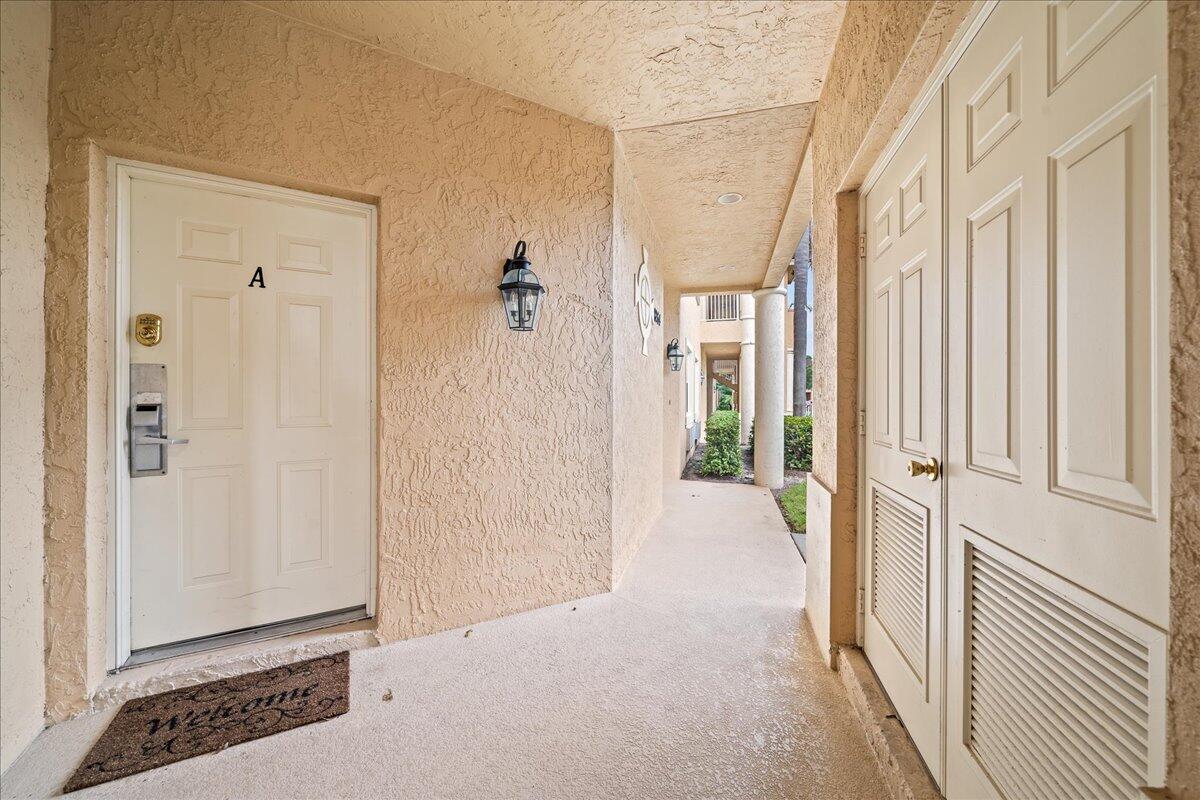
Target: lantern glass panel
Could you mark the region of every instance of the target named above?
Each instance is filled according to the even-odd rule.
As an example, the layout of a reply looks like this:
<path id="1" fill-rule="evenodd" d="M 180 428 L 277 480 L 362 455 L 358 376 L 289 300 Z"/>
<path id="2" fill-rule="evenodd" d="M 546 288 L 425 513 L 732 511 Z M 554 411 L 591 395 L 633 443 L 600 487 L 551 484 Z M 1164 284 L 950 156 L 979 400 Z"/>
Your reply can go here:
<path id="1" fill-rule="evenodd" d="M 519 331 L 533 331 L 536 326 L 544 290 L 539 284 L 535 275 L 530 270 L 520 269 L 506 274 L 501 286 L 506 322 L 510 330 Z"/>

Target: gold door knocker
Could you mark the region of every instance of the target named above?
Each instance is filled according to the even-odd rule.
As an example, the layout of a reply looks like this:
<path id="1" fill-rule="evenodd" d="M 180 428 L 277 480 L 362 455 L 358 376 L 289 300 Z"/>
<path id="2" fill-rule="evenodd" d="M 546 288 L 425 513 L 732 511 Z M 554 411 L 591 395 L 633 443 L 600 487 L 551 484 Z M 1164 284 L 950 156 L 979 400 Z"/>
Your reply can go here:
<path id="1" fill-rule="evenodd" d="M 156 346 L 161 342 L 162 334 L 162 317 L 156 314 L 139 314 L 135 319 L 134 327 L 136 340 L 142 345 L 148 347 Z"/>

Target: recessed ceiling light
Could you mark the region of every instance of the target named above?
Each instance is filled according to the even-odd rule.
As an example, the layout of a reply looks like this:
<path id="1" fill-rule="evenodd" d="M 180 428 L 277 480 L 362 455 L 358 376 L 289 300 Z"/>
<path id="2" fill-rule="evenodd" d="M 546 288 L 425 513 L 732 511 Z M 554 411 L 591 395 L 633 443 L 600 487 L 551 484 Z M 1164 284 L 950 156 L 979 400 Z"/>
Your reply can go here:
<path id="1" fill-rule="evenodd" d="M 725 205 L 732 205 L 740 202 L 744 199 L 742 194 L 735 192 L 729 192 L 719 195 L 716 199 L 718 204 Z"/>
<path id="2" fill-rule="evenodd" d="M 718 267 L 718 271 L 725 271 L 725 272 L 734 270 L 737 266 L 733 264 L 725 264 L 727 265 L 722 265 Z"/>

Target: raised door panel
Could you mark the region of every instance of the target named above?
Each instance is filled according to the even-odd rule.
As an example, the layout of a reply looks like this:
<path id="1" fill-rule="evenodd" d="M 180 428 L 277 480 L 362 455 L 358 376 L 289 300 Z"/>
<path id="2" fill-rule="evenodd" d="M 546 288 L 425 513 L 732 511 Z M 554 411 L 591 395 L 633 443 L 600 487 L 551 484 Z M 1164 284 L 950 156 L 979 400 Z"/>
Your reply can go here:
<path id="1" fill-rule="evenodd" d="M 871 363 L 870 367 L 871 409 L 869 416 L 872 421 L 873 439 L 875 444 L 889 448 L 895 445 L 894 428 L 892 422 L 893 371 L 891 354 L 893 345 L 892 328 L 893 281 L 890 277 L 873 292 L 871 326 Z"/>
<path id="2" fill-rule="evenodd" d="M 240 225 L 180 218 L 178 222 L 178 237 L 177 254 L 179 258 L 235 264 L 241 264 L 243 259 L 243 232 Z"/>
<path id="3" fill-rule="evenodd" d="M 873 218 L 871 229 L 871 238 L 873 242 L 873 255 L 877 257 L 882 256 L 894 243 L 897 233 L 897 227 L 893 200 L 889 198 Z"/>
<path id="4" fill-rule="evenodd" d="M 1021 345 L 1020 183 L 1007 188 L 969 217 L 966 267 L 967 339 L 967 467 L 1002 477 L 1020 479 Z"/>
<path id="5" fill-rule="evenodd" d="M 282 270 L 328 275 L 333 275 L 333 242 L 324 239 L 280 233 L 277 237 L 277 267 Z"/>
<path id="6" fill-rule="evenodd" d="M 179 532 L 180 542 L 180 588 L 189 588 L 201 585 L 227 582 L 237 579 L 241 560 L 237 545 L 245 541 L 243 525 L 245 514 L 240 495 L 244 471 L 237 465 L 178 469 L 180 508 Z"/>
<path id="7" fill-rule="evenodd" d="M 330 459 L 309 461 L 287 462 L 278 465 L 277 497 L 277 514 L 279 537 L 280 572 L 329 567 Z"/>
<path id="8" fill-rule="evenodd" d="M 927 283 L 924 273 L 928 257 L 923 254 L 901 268 L 900 273 L 899 371 L 900 391 L 900 408 L 899 413 L 901 449 L 916 456 L 926 454 L 925 433 L 925 418 L 928 409 L 925 400 L 926 366 L 926 335 L 939 335 L 941 331 L 925 330 L 930 321 L 926 306 Z"/>
<path id="9" fill-rule="evenodd" d="M 1152 284 L 1152 87 L 1147 87 L 1051 154 L 1052 266 L 1051 427 L 1052 489 L 1091 502 L 1145 515 L 1154 514 L 1156 416 L 1153 409 L 1154 376 Z"/>
<path id="10" fill-rule="evenodd" d="M 928 190 L 926 174 L 926 160 L 922 159 L 902 183 L 899 190 L 899 211 L 901 234 L 907 232 L 925 213 L 928 205 L 926 201 Z"/>
<path id="11" fill-rule="evenodd" d="M 1049 3 L 1047 20 L 1048 24 L 1050 91 L 1056 89 L 1106 42 L 1145 4 L 1148 0 L 1063 0 Z"/>
<path id="12" fill-rule="evenodd" d="M 242 330 L 239 293 L 235 290 L 216 290 L 185 287 L 180 290 L 181 326 L 179 341 L 179 361 L 181 372 L 182 427 L 186 429 L 235 429 L 242 427 L 243 415 L 242 372 Z"/>
<path id="13" fill-rule="evenodd" d="M 277 297 L 278 381 L 278 424 L 283 427 L 327 426 L 331 424 L 331 343 L 333 332 L 332 298 L 281 293 Z"/>
<path id="14" fill-rule="evenodd" d="M 966 105 L 968 170 L 976 166 L 1007 136 L 1019 125 L 1022 114 L 1022 49 L 1019 41 L 983 82 Z"/>

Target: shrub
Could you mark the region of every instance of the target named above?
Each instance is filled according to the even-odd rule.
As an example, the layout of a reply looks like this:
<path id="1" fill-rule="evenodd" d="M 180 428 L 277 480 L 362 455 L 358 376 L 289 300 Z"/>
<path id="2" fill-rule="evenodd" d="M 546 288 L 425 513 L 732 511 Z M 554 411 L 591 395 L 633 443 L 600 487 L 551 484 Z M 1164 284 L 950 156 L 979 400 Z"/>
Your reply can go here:
<path id="1" fill-rule="evenodd" d="M 785 467 L 789 469 L 796 469 L 808 472 L 812 470 L 812 416 L 784 416 L 784 445 Z"/>
<path id="2" fill-rule="evenodd" d="M 812 447 L 812 420 L 810 416 L 784 416 L 784 450 L 785 468 L 807 471 L 811 471 Z M 755 425 L 752 419 L 749 441 L 749 451 L 753 456 L 755 439 Z"/>
<path id="3" fill-rule="evenodd" d="M 740 443 L 740 424 L 739 413 L 732 411 L 715 411 L 708 419 L 706 431 L 706 447 L 700 470 L 701 475 L 716 476 L 740 476 L 743 470 Z"/>
<path id="4" fill-rule="evenodd" d="M 718 401 L 717 410 L 732 410 L 732 391 L 727 387 L 721 384 L 717 384 L 716 390 L 718 395 Z"/>

